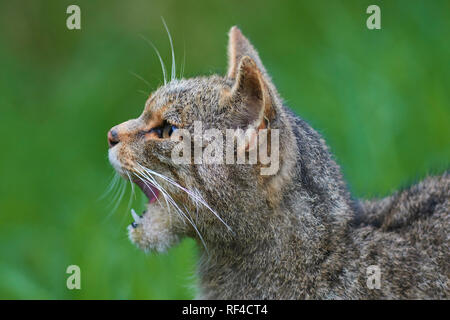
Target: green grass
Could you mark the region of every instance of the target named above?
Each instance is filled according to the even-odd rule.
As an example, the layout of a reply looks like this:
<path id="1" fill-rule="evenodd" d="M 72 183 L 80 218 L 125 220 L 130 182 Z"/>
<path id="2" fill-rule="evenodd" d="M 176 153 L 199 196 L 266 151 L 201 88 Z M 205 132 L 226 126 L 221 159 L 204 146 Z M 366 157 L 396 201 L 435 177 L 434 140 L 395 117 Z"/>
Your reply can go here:
<path id="1" fill-rule="evenodd" d="M 324 135 L 341 165 L 354 195 L 360 197 L 383 196 L 430 173 L 438 173 L 448 168 L 450 156 L 450 78 L 449 1 L 378 1 L 382 14 L 382 31 L 369 31 L 365 26 L 365 10 L 372 1 L 293 1 L 264 3 L 260 1 L 135 1 L 128 5 L 122 1 L 76 1 L 82 12 L 82 31 L 70 31 L 65 28 L 66 7 L 74 1 L 28 1 L 26 5 L 11 1 L 0 2 L 0 178 L 0 298 L 89 299 L 179 299 L 195 297 L 196 244 L 188 239 L 165 255 L 145 255 L 128 242 L 125 228 L 131 219 L 127 210 L 129 192 L 116 212 L 110 215 L 109 201 L 99 200 L 114 172 L 107 161 L 106 131 L 114 125 L 140 114 L 147 94 L 161 84 L 162 76 L 158 59 L 140 34 L 154 42 L 170 66 L 168 41 L 160 17 L 164 15 L 173 36 L 178 61 L 182 61 L 184 47 L 186 54 L 185 76 L 226 72 L 226 32 L 236 23 L 257 47 L 280 92 L 290 106 Z M 67 291 L 65 269 L 72 264 L 80 265 L 82 275 L 82 290 Z M 144 206 L 139 198 L 132 204 L 138 211 Z M 137 73 L 150 83 L 150 87 L 132 74 Z"/>

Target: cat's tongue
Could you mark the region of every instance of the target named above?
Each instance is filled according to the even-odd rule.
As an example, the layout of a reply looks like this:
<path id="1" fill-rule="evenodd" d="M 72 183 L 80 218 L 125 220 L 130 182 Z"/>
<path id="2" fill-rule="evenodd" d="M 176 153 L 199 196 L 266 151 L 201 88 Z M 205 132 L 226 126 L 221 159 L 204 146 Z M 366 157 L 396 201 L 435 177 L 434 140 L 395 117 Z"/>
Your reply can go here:
<path id="1" fill-rule="evenodd" d="M 152 203 L 156 201 L 159 195 L 159 190 L 155 187 L 149 183 L 145 183 L 140 180 L 135 182 L 141 189 L 147 197 L 149 199 L 149 203 Z"/>

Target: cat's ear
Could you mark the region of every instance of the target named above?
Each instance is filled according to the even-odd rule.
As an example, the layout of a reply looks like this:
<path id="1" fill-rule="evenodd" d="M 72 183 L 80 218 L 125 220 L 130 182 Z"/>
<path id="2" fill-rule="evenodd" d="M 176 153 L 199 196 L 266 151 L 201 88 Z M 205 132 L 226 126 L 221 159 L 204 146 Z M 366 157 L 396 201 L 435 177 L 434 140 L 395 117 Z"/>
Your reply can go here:
<path id="1" fill-rule="evenodd" d="M 240 128 L 246 130 L 244 144 L 237 144 L 240 151 L 245 151 L 256 150 L 258 144 L 264 141 L 258 141 L 257 135 L 260 129 L 269 129 L 269 118 L 273 118 L 273 108 L 270 93 L 263 76 L 256 63 L 250 56 L 242 56 L 237 70 L 235 82 L 231 90 L 231 99 L 233 106 L 239 106 L 234 109 L 235 119 L 235 124 Z"/>
<path id="2" fill-rule="evenodd" d="M 253 60 L 263 75 L 266 76 L 266 71 L 261 61 L 257 52 L 249 41 L 241 32 L 235 25 L 229 30 L 228 55 L 228 68 L 227 77 L 231 79 L 235 79 L 237 75 L 239 66 L 241 60 L 244 56 L 248 56 L 253 59 Z"/>
<path id="3" fill-rule="evenodd" d="M 262 75 L 255 61 L 250 56 L 243 56 L 240 60 L 237 70 L 235 82 L 231 91 L 231 97 L 235 102 L 239 101 L 244 103 L 245 107 L 239 110 L 240 118 L 243 122 L 242 125 L 252 127 L 256 129 L 265 127 L 264 120 L 266 118 L 266 113 L 271 110 L 271 101 L 269 91 Z"/>

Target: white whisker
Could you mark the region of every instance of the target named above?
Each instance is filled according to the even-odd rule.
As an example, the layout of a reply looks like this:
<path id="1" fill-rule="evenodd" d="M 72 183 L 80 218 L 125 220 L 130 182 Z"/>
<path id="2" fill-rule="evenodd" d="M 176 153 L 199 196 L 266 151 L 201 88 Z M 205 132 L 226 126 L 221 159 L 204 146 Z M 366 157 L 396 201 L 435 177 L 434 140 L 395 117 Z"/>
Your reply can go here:
<path id="1" fill-rule="evenodd" d="M 148 97 L 150 93 L 143 90 L 140 90 L 140 89 L 136 91 L 146 96 L 147 97 Z"/>
<path id="2" fill-rule="evenodd" d="M 115 170 L 113 176 L 113 177 L 107 188 L 103 194 L 99 197 L 99 200 L 101 200 L 107 197 L 115 188 L 119 179 L 119 176 Z"/>
<path id="3" fill-rule="evenodd" d="M 117 181 L 114 188 L 119 187 L 115 190 L 113 195 L 112 200 L 107 206 L 107 210 L 110 211 L 106 217 L 105 216 L 105 220 L 109 219 L 116 211 L 119 205 L 126 190 L 126 182 L 117 175 Z"/>
<path id="4" fill-rule="evenodd" d="M 186 48 L 185 43 L 184 41 L 183 56 L 183 61 L 181 65 L 180 78 L 181 79 L 183 78 L 184 74 L 185 65 L 186 57 Z"/>
<path id="5" fill-rule="evenodd" d="M 153 184 L 154 183 L 149 182 L 146 179 L 145 181 L 145 176 L 136 175 L 149 189 L 160 205 L 161 207 L 162 205 L 157 196 L 153 190 L 152 188 Z M 150 185 L 148 184 L 150 183 Z"/>
<path id="6" fill-rule="evenodd" d="M 158 183 L 150 172 L 144 170 L 144 172 L 140 170 L 135 170 L 141 173 L 139 174 L 144 174 L 147 179 L 151 180 L 150 183 L 156 187 L 163 195 L 166 201 L 170 202 L 170 203 L 175 209 L 175 210 L 180 216 L 188 221 L 194 229 L 203 245 L 205 248 L 206 252 L 208 252 L 208 249 L 205 242 L 203 237 L 197 227 L 190 214 L 186 207 L 184 208 L 188 211 L 186 213 L 179 207 L 175 201 L 165 189 L 164 187 L 163 187 Z M 184 221 L 183 218 L 182 221 Z"/>
<path id="7" fill-rule="evenodd" d="M 152 42 L 142 35 L 140 36 L 149 44 L 150 44 L 156 53 L 160 61 L 161 66 L 163 74 L 164 81 L 164 85 L 168 84 L 167 83 L 167 78 L 165 65 L 159 52 L 156 47 Z"/>
<path id="8" fill-rule="evenodd" d="M 133 194 L 135 199 L 136 199 L 134 187 L 134 185 L 130 175 L 127 170 L 126 172 L 127 176 L 131 186 L 130 198 L 128 203 L 127 210 L 128 212 L 131 207 L 133 199 Z"/>
<path id="9" fill-rule="evenodd" d="M 159 185 L 153 177 L 144 172 L 140 170 L 137 170 L 141 176 L 150 180 L 152 181 L 148 183 L 150 183 L 156 187 L 161 193 L 163 196 L 167 206 L 170 215 L 171 209 L 170 211 L 170 207 L 167 196 L 168 197 L 173 200 L 163 187 Z M 160 204 L 161 205 L 158 198 L 154 193 L 152 190 L 151 190 L 154 195 Z M 140 176 L 139 178 L 145 183 L 146 183 Z"/>
<path id="10" fill-rule="evenodd" d="M 149 88 L 151 87 L 150 83 L 141 76 L 132 71 L 129 71 L 129 73 L 136 77 L 138 79 L 143 81 Z"/>
<path id="11" fill-rule="evenodd" d="M 161 192 L 164 198 L 165 203 L 166 201 L 167 210 L 169 214 L 169 222 L 171 226 L 172 224 L 172 217 L 170 213 L 171 212 L 169 202 L 167 201 L 167 197 L 165 193 L 163 192 Z M 142 176 L 144 178 L 148 176 L 146 173 L 140 170 L 136 170 L 139 174 L 140 175 L 138 178 L 143 182 L 146 183 L 143 179 L 143 178 L 139 177 Z M 153 191 L 154 190 L 151 190 L 156 199 L 161 206 L 161 203 L 158 198 Z M 154 181 L 153 177 L 147 177 L 149 178 Z M 163 191 L 163 190 L 158 189 L 158 190 Z M 184 223 L 184 220 L 183 221 Z"/>
<path id="12" fill-rule="evenodd" d="M 165 21 L 163 17 L 161 17 L 163 23 L 168 35 L 170 43 L 172 56 L 172 60 L 171 77 L 171 81 L 176 79 L 176 67 L 174 50 L 172 38 L 169 30 Z"/>
<path id="13" fill-rule="evenodd" d="M 114 213 L 118 208 L 121 202 L 126 190 L 126 184 L 125 180 L 120 179 L 120 185 L 121 183 L 120 189 L 120 193 L 119 197 L 115 203 L 115 204 L 111 212 Z"/>
<path id="14" fill-rule="evenodd" d="M 205 201 L 200 195 L 197 195 L 180 185 L 176 182 L 171 179 L 152 170 L 144 167 L 142 165 L 138 164 L 142 169 L 163 179 L 176 187 L 177 187 L 182 190 L 189 195 L 192 199 L 196 200 L 206 207 L 211 212 L 226 226 L 228 230 L 234 234 L 233 230 L 229 226 Z"/>

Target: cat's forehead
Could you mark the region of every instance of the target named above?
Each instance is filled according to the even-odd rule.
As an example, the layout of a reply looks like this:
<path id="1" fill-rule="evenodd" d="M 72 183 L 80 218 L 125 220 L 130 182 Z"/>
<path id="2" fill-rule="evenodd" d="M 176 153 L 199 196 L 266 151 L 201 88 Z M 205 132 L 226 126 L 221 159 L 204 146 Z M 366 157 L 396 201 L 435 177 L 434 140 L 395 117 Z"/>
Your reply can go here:
<path id="1" fill-rule="evenodd" d="M 218 101 L 223 91 L 230 88 L 230 85 L 227 80 L 218 76 L 213 76 L 209 77 L 200 77 L 187 79 L 173 80 L 161 87 L 151 94 L 146 103 L 146 110 L 151 111 L 155 111 L 173 104 L 205 104 Z"/>

